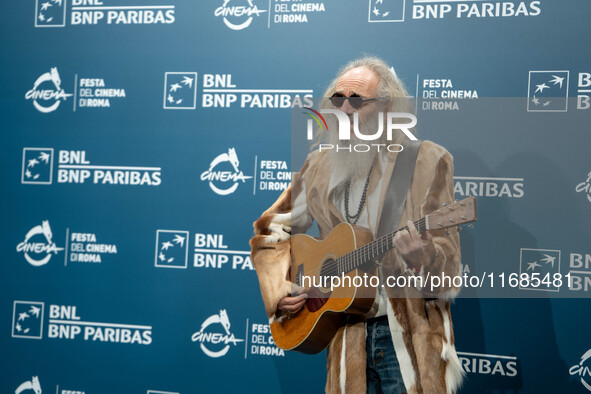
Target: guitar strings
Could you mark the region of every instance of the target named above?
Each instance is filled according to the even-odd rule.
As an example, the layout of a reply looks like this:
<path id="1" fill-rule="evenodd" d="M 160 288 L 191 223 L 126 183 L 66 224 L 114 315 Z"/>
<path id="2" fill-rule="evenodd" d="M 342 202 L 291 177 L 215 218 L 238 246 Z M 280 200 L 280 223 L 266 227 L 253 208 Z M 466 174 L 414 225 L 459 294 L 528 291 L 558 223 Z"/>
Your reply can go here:
<path id="1" fill-rule="evenodd" d="M 341 256 L 317 269 L 308 272 L 308 277 L 311 274 L 322 273 L 323 271 L 330 275 L 334 269 L 338 275 L 338 267 L 340 263 L 344 264 L 349 263 L 355 264 L 355 260 L 359 258 L 366 259 L 371 252 L 371 247 L 368 246 L 372 244 L 382 245 L 377 247 L 388 247 L 388 243 L 393 236 L 400 231 L 408 230 L 408 226 L 403 227 L 377 239 L 361 247 Z M 425 218 L 422 218 L 414 222 L 415 227 L 420 228 L 424 227 L 425 222 Z M 361 265 L 368 261 L 364 261 Z"/>
<path id="2" fill-rule="evenodd" d="M 331 263 L 326 264 L 319 269 L 314 270 L 309 273 L 315 273 L 324 269 L 327 271 L 331 271 L 341 263 L 346 264 L 351 263 L 355 264 L 355 260 L 360 258 L 366 260 L 371 252 L 371 248 L 369 245 L 373 244 L 380 245 L 378 248 L 388 247 L 388 244 L 394 235 L 400 231 L 408 230 L 408 226 L 405 226 L 397 230 L 379 238 L 357 249 L 339 257 Z M 423 228 L 425 221 L 426 220 L 423 218 L 414 223 L 416 227 Z"/>

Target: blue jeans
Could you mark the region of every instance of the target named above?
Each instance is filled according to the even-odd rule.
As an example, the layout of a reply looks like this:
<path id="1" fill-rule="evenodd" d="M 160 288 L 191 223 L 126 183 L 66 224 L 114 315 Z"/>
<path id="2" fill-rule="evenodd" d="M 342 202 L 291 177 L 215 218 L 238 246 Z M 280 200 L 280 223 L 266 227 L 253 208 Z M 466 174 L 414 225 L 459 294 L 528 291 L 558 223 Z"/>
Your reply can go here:
<path id="1" fill-rule="evenodd" d="M 367 383 L 367 394 L 401 394 L 406 392 L 401 373 L 400 368 L 393 345 L 387 319 L 385 318 L 368 322 L 367 327 L 366 349 L 367 353 L 367 365 L 366 369 Z"/>

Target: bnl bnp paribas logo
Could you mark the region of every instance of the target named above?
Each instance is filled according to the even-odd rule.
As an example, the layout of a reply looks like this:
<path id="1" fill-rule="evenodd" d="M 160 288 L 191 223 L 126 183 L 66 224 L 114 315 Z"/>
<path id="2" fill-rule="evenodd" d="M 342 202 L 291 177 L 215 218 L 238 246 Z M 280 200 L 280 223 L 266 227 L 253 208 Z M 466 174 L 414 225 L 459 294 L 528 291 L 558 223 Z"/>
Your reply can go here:
<path id="1" fill-rule="evenodd" d="M 254 4 L 253 0 L 223 0 L 222 5 L 216 8 L 214 12 L 215 16 L 222 19 L 225 25 L 232 30 L 242 30 L 250 26 L 254 19 L 260 17 L 262 13 L 267 13 L 268 10 L 258 8 L 256 4 Z"/>
<path id="2" fill-rule="evenodd" d="M 49 71 L 42 74 L 36 79 L 32 87 L 25 95 L 25 99 L 31 100 L 34 106 L 39 112 L 46 113 L 52 112 L 58 109 L 61 103 L 65 101 L 74 94 L 68 93 L 61 87 L 61 79 L 57 67 L 52 67 Z"/>
<path id="3" fill-rule="evenodd" d="M 56 177 L 57 183 L 76 184 L 83 184 L 88 183 L 104 185 L 154 186 L 161 185 L 162 167 L 106 165 L 99 165 L 91 163 L 88 159 L 87 150 L 57 150 L 57 166 Z M 21 184 L 51 185 L 53 181 L 53 168 L 54 148 L 24 147 L 23 152 Z"/>
<path id="4" fill-rule="evenodd" d="M 403 22 L 405 18 L 405 10 L 406 0 L 369 0 L 369 11 L 368 22 Z"/>
<path id="5" fill-rule="evenodd" d="M 218 195 L 228 195 L 233 193 L 236 191 L 240 184 L 244 184 L 247 180 L 253 178 L 252 176 L 246 176 L 239 168 L 240 161 L 239 160 L 235 148 L 229 148 L 227 153 L 223 153 L 215 157 L 210 164 L 208 169 L 202 173 L 200 179 L 208 183 L 209 187 Z"/>
<path id="6" fill-rule="evenodd" d="M 194 242 L 192 248 L 194 253 L 192 267 L 203 269 L 228 269 L 244 271 L 253 271 L 254 267 L 251 260 L 249 250 L 242 250 L 230 249 L 224 242 L 224 234 L 213 234 L 195 233 L 193 238 Z M 155 267 L 162 268 L 176 268 L 187 269 L 188 264 L 189 240 L 190 238 L 189 231 L 157 229 L 156 234 L 155 263 Z"/>
<path id="7" fill-rule="evenodd" d="M 66 0 L 36 0 L 35 27 L 64 27 L 66 22 Z"/>
<path id="8" fill-rule="evenodd" d="M 576 85 L 569 90 L 569 82 L 570 70 L 546 70 L 542 71 L 529 71 L 527 112 L 568 112 L 569 100 L 572 107 L 576 107 L 576 110 L 589 110 L 591 107 L 591 72 L 577 72 L 573 71 L 574 78 Z M 576 99 L 576 103 L 572 102 Z"/>
<path id="9" fill-rule="evenodd" d="M 165 72 L 163 109 L 196 109 L 197 87 L 197 72 Z"/>
<path id="10" fill-rule="evenodd" d="M 411 8 L 411 20 L 466 19 L 485 19 L 515 17 L 535 17 L 541 15 L 541 1 L 529 1 L 511 0 L 507 1 L 499 0 L 486 1 L 476 0 L 461 1 L 457 0 L 408 0 Z M 369 13 L 368 22 L 404 22 L 407 0 L 373 0 L 369 0 Z"/>
<path id="11" fill-rule="evenodd" d="M 44 302 L 14 301 L 13 310 L 12 333 L 12 337 L 34 339 L 42 339 L 43 316 Z"/>
<path id="12" fill-rule="evenodd" d="M 26 184 L 43 184 L 47 185 L 52 183 L 53 163 L 53 148 L 32 148 L 24 148 L 23 153 L 22 173 L 21 178 L 21 183 Z"/>
<path id="13" fill-rule="evenodd" d="M 156 238 L 155 267 L 180 268 L 187 268 L 188 256 L 188 245 L 189 231 L 174 230 L 157 230 Z"/>
<path id="14" fill-rule="evenodd" d="M 560 274 L 560 270 L 561 250 L 534 249 L 522 248 L 520 251 L 520 274 L 526 273 L 531 277 L 538 277 L 540 280 L 538 287 L 536 282 L 532 281 L 524 287 L 520 281 L 520 290 L 537 290 L 544 291 L 557 292 L 561 289 L 554 280 L 556 275 Z"/>
<path id="15" fill-rule="evenodd" d="M 566 112 L 568 109 L 568 99 L 569 71 L 565 70 L 559 70 L 555 71 L 529 71 L 527 112 Z"/>
<path id="16" fill-rule="evenodd" d="M 171 24 L 175 22 L 175 6 L 169 4 L 161 5 L 153 4 L 131 5 L 126 2 L 122 5 L 114 5 L 108 0 L 70 0 L 71 6 L 69 14 L 70 25 L 130 25 L 147 24 L 151 25 L 160 24 Z M 36 0 L 34 27 L 66 27 L 67 0 Z"/>
<path id="17" fill-rule="evenodd" d="M 312 105 L 313 90 L 309 89 L 241 88 L 231 74 L 219 74 L 201 73 L 200 93 L 200 108 L 227 108 L 238 107 L 242 108 L 283 109 L 296 107 L 300 108 L 305 105 Z M 197 107 L 198 72 L 164 72 L 163 109 L 170 110 L 180 109 L 193 110 Z"/>
<path id="18" fill-rule="evenodd" d="M 44 330 L 48 339 L 69 340 L 81 340 L 92 342 L 151 345 L 152 341 L 152 325 L 125 324 L 117 322 L 93 321 L 83 320 L 79 314 L 79 308 L 75 305 L 63 305 L 49 304 L 47 309 L 44 302 L 25 301 L 15 300 L 13 304 L 12 337 L 28 339 L 43 339 Z M 44 327 L 43 318 L 45 308 L 48 318 Z"/>

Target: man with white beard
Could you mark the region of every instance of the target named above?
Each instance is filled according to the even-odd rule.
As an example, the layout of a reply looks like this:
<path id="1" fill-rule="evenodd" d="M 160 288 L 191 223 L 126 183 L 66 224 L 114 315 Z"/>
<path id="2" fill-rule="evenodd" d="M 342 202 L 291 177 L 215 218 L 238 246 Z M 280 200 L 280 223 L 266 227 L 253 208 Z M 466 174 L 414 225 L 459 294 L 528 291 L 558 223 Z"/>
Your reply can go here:
<path id="1" fill-rule="evenodd" d="M 376 235 L 383 207 L 396 202 L 389 201 L 388 187 L 399 153 L 375 148 L 363 153 L 347 147 L 369 143 L 357 137 L 353 129 L 354 117 L 358 115 L 359 131 L 366 136 L 375 133 L 378 127 L 376 114 L 390 104 L 407 96 L 405 88 L 382 60 L 375 58 L 362 58 L 351 62 L 341 70 L 325 94 L 334 108 L 344 112 L 350 118 L 351 138 L 350 142 L 338 140 L 337 127 L 328 127 L 328 136 L 320 137 L 332 145 L 345 148 L 311 152 L 299 174 L 294 177 L 291 185 L 254 225 L 256 234 L 251 241 L 253 262 L 256 269 L 265 306 L 270 322 L 294 316 L 306 304 L 307 292 L 295 288 L 289 279 L 290 249 L 289 237 L 310 227 L 316 220 L 322 239 L 338 224 L 345 222 L 368 228 Z M 455 351 L 449 302 L 460 289 L 453 287 L 440 287 L 429 294 L 423 289 L 408 289 L 409 298 L 400 298 L 401 292 L 388 287 L 380 287 L 373 308 L 365 317 L 346 319 L 328 348 L 326 392 L 359 393 L 453 393 L 459 385 L 463 374 Z M 399 227 L 408 226 L 408 230 L 398 232 L 393 240 L 395 248 L 385 254 L 381 261 L 383 278 L 406 275 L 460 274 L 459 238 L 456 231 L 449 235 L 440 230 L 419 233 L 412 222 L 446 204 L 453 203 L 453 164 L 451 155 L 442 147 L 429 141 L 420 144 L 409 189 L 406 193 Z M 381 139 L 370 143 L 408 145 L 410 141 L 402 132 L 394 133 L 392 142 L 386 139 L 387 133 L 383 131 Z"/>

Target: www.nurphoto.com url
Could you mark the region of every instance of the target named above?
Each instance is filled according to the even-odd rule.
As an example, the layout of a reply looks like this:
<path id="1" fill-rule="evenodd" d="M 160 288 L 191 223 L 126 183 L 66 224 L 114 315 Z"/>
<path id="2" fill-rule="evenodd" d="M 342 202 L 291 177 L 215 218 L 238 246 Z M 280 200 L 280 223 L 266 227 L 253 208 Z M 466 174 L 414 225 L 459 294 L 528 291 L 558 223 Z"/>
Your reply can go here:
<path id="1" fill-rule="evenodd" d="M 484 272 L 481 276 L 471 275 L 467 273 L 460 275 L 448 275 L 444 273 L 432 275 L 428 272 L 423 275 L 410 275 L 388 276 L 382 283 L 377 276 L 365 273 L 361 275 L 349 275 L 344 273 L 339 276 L 302 276 L 301 287 L 318 287 L 334 289 L 341 287 L 396 287 L 400 288 L 411 287 L 425 289 L 432 291 L 442 288 L 462 287 L 475 288 L 481 288 L 485 287 L 494 288 L 559 288 L 566 284 L 570 288 L 572 284 L 571 274 L 562 275 L 561 273 L 512 273 L 508 274 L 504 272 L 496 274 Z"/>

